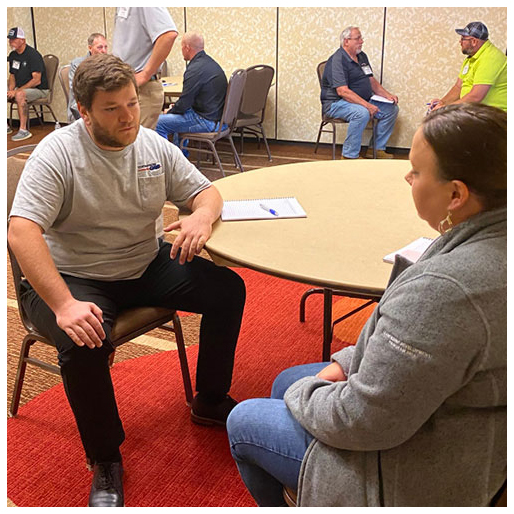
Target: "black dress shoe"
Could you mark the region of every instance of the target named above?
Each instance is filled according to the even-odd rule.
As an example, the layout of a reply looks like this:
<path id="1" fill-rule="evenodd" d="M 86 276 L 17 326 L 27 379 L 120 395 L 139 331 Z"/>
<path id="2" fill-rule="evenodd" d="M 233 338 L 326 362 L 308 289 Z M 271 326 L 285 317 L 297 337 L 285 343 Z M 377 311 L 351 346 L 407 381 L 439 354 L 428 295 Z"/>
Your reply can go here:
<path id="1" fill-rule="evenodd" d="M 124 497 L 122 480 L 123 472 L 122 462 L 107 462 L 105 463 L 94 463 L 93 472 L 94 472 L 88 507 L 124 507 Z"/>
<path id="2" fill-rule="evenodd" d="M 193 400 L 191 411 L 191 419 L 194 423 L 207 426 L 214 425 L 218 425 L 225 426 L 228 416 L 232 409 L 236 406 L 238 402 L 227 395 L 223 401 L 216 403 L 210 403 L 199 399 L 197 394 Z"/>

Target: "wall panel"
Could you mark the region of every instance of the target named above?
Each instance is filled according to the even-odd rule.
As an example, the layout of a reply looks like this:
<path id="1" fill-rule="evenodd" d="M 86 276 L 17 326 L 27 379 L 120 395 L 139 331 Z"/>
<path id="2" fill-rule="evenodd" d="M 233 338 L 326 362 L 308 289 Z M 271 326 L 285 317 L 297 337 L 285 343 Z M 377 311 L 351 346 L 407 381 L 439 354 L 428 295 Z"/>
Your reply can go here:
<path id="1" fill-rule="evenodd" d="M 455 81 L 463 58 L 455 28 L 465 26 L 469 21 L 481 20 L 487 24 L 492 42 L 506 50 L 507 38 L 507 9 L 503 7 L 439 7 L 435 8 L 415 7 L 280 7 L 168 7 L 180 35 L 167 59 L 169 75 L 182 74 L 185 68 L 180 48 L 184 29 L 199 31 L 205 36 L 207 52 L 215 58 L 229 75 L 235 69 L 261 63 L 273 66 L 276 71 L 275 81 L 269 94 L 265 127 L 270 138 L 298 141 L 315 141 L 321 117 L 320 91 L 316 73 L 316 64 L 326 59 L 338 48 L 340 31 L 349 24 L 360 27 L 364 40 L 363 50 L 368 54 L 377 79 L 381 78 L 385 88 L 400 97 L 400 116 L 389 145 L 408 148 L 415 131 L 426 111 L 426 101 L 444 95 Z M 111 47 L 115 7 L 33 7 L 37 47 L 42 54 L 52 53 L 58 56 L 62 65 L 87 52 L 87 38 L 91 32 L 105 32 Z M 19 25 L 27 32 L 27 42 L 33 47 L 31 7 L 7 7 L 7 28 Z M 57 81 L 53 106 L 61 121 L 66 121 L 66 107 L 61 87 Z M 345 125 L 338 128 L 338 143 L 343 141 L 346 130 Z M 329 142 L 326 134 L 322 141 Z M 384 51 L 384 60 L 382 64 L 382 47 Z"/>
<path id="2" fill-rule="evenodd" d="M 376 76 L 379 77 L 381 64 L 381 44 L 383 28 L 383 8 L 311 8 L 279 8 L 278 64 L 278 115 L 277 130 L 279 139 L 301 141 L 315 141 L 321 119 L 320 89 L 316 71 L 318 63 L 329 58 L 340 45 L 339 37 L 342 30 L 349 25 L 359 26 L 365 42 L 363 49 L 368 56 Z M 338 127 L 338 141 L 342 141 L 347 126 Z M 324 135 L 322 141 L 328 141 L 329 137 Z"/>
<path id="3" fill-rule="evenodd" d="M 207 8 L 201 7 L 187 7 L 186 12 L 187 30 L 200 32 L 204 35 L 206 52 L 214 58 L 226 72 L 228 76 L 237 68 L 245 68 L 258 64 L 264 64 L 272 66 L 276 70 L 276 18 L 277 8 L 261 7 L 232 8 L 224 7 Z M 276 137 L 275 126 L 275 107 L 276 97 L 275 86 L 272 85 L 268 97 L 264 127 L 268 137 L 272 138 Z"/>
<path id="4" fill-rule="evenodd" d="M 32 31 L 32 20 L 30 7 L 7 7 L 7 23 L 6 32 L 13 27 L 20 26 L 25 31 L 27 43 L 31 46 L 34 46 L 34 41 Z M 7 53 L 10 53 L 11 50 L 7 39 Z"/>
<path id="5" fill-rule="evenodd" d="M 87 37 L 94 32 L 105 33 L 104 12 L 103 7 L 34 7 L 34 19 L 36 34 L 37 49 L 42 55 L 53 54 L 59 58 L 60 66 L 68 64 L 75 58 L 87 54 Z M 67 122 L 66 103 L 62 88 L 57 76 L 54 88 L 52 107 L 59 120 L 63 122 Z M 45 120 L 51 121 L 51 116 L 45 115 Z"/>
<path id="6" fill-rule="evenodd" d="M 481 21 L 486 24 L 490 33 L 490 40 L 501 49 L 506 49 L 507 39 L 507 9 L 498 7 L 462 8 L 449 7 L 425 8 L 409 7 L 387 7 L 384 65 L 384 87 L 399 96 L 400 114 L 393 134 L 390 140 L 390 146 L 410 148 L 412 137 L 427 109 L 426 103 L 435 98 L 441 98 L 455 84 L 462 62 L 465 57 L 461 52 L 459 41 L 460 36 L 455 33 L 455 28 L 462 28 L 472 21 Z"/>

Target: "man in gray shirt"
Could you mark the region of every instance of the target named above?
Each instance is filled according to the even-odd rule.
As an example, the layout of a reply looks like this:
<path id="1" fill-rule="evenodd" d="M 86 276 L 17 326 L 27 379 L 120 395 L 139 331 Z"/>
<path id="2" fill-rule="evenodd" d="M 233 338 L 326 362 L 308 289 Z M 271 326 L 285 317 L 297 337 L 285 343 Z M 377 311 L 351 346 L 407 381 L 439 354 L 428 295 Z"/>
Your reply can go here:
<path id="1" fill-rule="evenodd" d="M 73 79 L 77 68 L 82 61 L 88 57 L 100 53 L 107 53 L 108 45 L 105 36 L 100 33 L 92 33 L 88 39 L 88 53 L 84 56 L 76 58 L 71 61 L 68 75 L 69 85 L 68 117 L 68 122 L 71 123 L 76 120 L 80 119 L 80 113 L 79 113 L 73 91 Z"/>
<path id="2" fill-rule="evenodd" d="M 159 114 L 161 114 L 164 101 L 164 91 L 157 74 L 171 50 L 178 33 L 175 24 L 166 7 L 117 7 L 116 11 L 113 41 L 113 54 L 119 57 L 136 71 L 136 79 L 140 94 L 141 116 L 141 124 L 145 127 L 155 129 Z"/>
<path id="3" fill-rule="evenodd" d="M 87 457 L 95 466 L 89 506 L 120 506 L 124 504 L 120 447 L 125 436 L 118 412 L 109 370 L 108 357 L 113 350 L 110 333 L 117 311 L 127 308 L 148 305 L 168 307 L 202 314 L 196 382 L 197 393 L 192 403 L 191 418 L 195 423 L 224 425 L 229 412 L 238 403 L 229 396 L 235 352 L 245 300 L 244 283 L 236 273 L 197 256 L 211 234 L 211 226 L 221 213 L 222 200 L 217 190 L 183 155 L 178 148 L 153 131 L 140 126 L 136 80 L 132 68 L 113 55 L 99 54 L 86 59 L 78 66 L 73 85 L 82 119 L 44 138 L 27 161 L 10 214 L 8 241 L 26 277 L 22 285 L 21 301 L 30 319 L 40 332 L 56 344 L 65 391 L 76 420 Z M 166 231 L 180 230 L 172 246 L 156 237 L 155 221 L 167 200 L 189 209 L 192 214 L 166 227 Z"/>

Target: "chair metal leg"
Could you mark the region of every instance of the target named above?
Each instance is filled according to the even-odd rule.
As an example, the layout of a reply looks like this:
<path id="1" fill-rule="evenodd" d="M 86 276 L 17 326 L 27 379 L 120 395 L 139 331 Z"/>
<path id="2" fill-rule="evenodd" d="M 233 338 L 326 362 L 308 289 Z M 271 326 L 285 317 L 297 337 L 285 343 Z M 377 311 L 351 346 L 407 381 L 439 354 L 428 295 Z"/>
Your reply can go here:
<path id="1" fill-rule="evenodd" d="M 267 152 L 269 161 L 270 161 L 271 163 L 272 159 L 269 147 L 265 134 L 264 127 L 261 125 L 263 124 L 260 124 L 258 125 L 261 131 L 264 142 Z"/>
<path id="2" fill-rule="evenodd" d="M 242 156 L 243 154 L 244 136 L 244 128 L 241 128 L 240 135 L 240 152 Z"/>
<path id="3" fill-rule="evenodd" d="M 335 124 L 333 123 L 331 123 L 332 127 L 333 138 L 332 145 L 332 159 L 335 160 L 336 141 L 336 133 Z"/>
<path id="4" fill-rule="evenodd" d="M 235 147 L 232 136 L 230 134 L 228 138 L 233 152 L 236 167 L 239 167 L 240 171 L 244 172 L 243 166 Z"/>
<path id="5" fill-rule="evenodd" d="M 316 143 L 314 151 L 314 153 L 317 153 L 318 146 L 319 144 L 320 138 L 324 124 L 325 123 L 321 122 L 319 129 Z"/>
<path id="6" fill-rule="evenodd" d="M 186 400 L 187 405 L 191 405 L 193 398 L 193 393 L 186 352 L 181 324 L 179 316 L 176 313 L 173 318 L 173 330 L 175 334 L 176 341 L 184 387 Z"/>
<path id="7" fill-rule="evenodd" d="M 377 157 L 376 138 L 376 127 L 377 121 L 374 117 L 372 120 L 372 128 L 373 148 L 373 159 L 376 159 Z"/>
<path id="8" fill-rule="evenodd" d="M 18 367 L 13 391 L 9 413 L 9 417 L 15 417 L 18 411 L 21 395 L 27 363 L 26 358 L 28 357 L 31 345 L 36 342 L 26 335 L 21 345 Z"/>
<path id="9" fill-rule="evenodd" d="M 11 128 L 12 130 L 13 113 L 13 103 L 15 102 L 10 102 L 10 112 L 9 121 L 9 125 Z"/>
<path id="10" fill-rule="evenodd" d="M 198 150 L 196 153 L 197 155 L 197 159 L 196 166 L 199 170 L 200 166 L 202 153 L 201 151 L 202 147 L 202 142 L 200 141 L 198 141 Z"/>
<path id="11" fill-rule="evenodd" d="M 213 153 L 213 158 L 215 158 L 219 168 L 221 172 L 223 177 L 225 177 L 225 173 L 220 159 L 217 151 L 215 145 L 210 141 L 208 141 L 209 144 Z"/>

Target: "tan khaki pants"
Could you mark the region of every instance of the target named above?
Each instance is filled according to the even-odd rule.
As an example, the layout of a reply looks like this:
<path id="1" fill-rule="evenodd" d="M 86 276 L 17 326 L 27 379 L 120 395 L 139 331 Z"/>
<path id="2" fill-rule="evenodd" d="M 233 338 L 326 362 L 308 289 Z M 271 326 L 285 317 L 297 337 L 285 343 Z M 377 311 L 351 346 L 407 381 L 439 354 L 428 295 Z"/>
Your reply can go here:
<path id="1" fill-rule="evenodd" d="M 164 101 L 164 94 L 162 85 L 159 80 L 153 80 L 148 82 L 139 88 L 139 93 L 141 117 L 141 125 L 147 128 L 154 129 L 156 127 L 159 115 L 161 114 Z"/>

